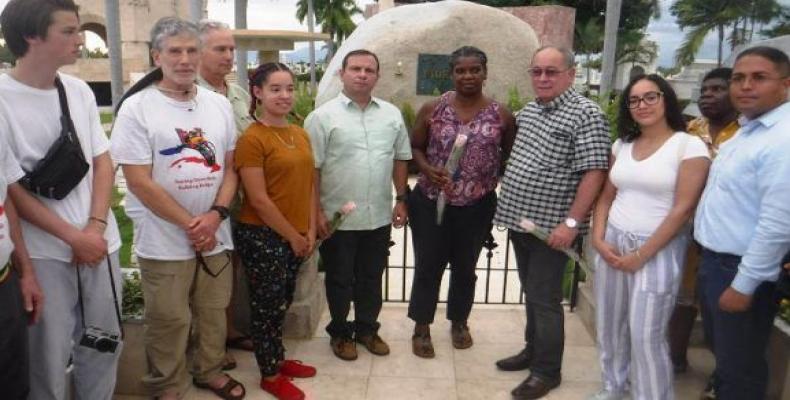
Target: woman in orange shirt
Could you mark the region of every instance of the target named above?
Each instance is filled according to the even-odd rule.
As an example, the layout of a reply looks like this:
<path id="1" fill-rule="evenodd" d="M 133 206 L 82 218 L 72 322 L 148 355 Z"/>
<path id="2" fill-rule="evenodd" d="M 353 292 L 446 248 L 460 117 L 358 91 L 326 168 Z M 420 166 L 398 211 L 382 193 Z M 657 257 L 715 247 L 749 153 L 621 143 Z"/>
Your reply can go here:
<path id="1" fill-rule="evenodd" d="M 315 243 L 315 224 L 316 202 L 313 177 L 314 167 L 311 147 L 307 133 L 301 128 L 288 122 L 286 117 L 292 109 L 294 97 L 294 76 L 285 65 L 278 63 L 267 63 L 258 67 L 250 76 L 250 92 L 256 97 L 249 114 L 256 120 L 238 140 L 235 152 L 235 165 L 240 176 L 244 195 L 237 228 L 234 233 L 236 246 L 246 271 L 250 290 L 251 330 L 255 355 L 262 376 L 260 387 L 280 400 L 300 400 L 304 398 L 303 392 L 291 383 L 290 378 L 314 377 L 316 369 L 295 360 L 285 360 L 282 339 L 282 327 L 286 311 L 292 300 L 298 268 L 311 253 Z"/>

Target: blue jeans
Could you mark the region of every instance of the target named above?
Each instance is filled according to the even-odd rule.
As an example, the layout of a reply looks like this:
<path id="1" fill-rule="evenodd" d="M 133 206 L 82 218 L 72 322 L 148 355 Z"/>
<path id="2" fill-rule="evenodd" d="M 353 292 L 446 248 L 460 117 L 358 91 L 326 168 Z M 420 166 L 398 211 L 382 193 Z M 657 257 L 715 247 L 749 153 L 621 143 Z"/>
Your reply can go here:
<path id="1" fill-rule="evenodd" d="M 698 275 L 699 290 L 704 328 L 711 339 L 716 360 L 715 383 L 718 400 L 741 399 L 764 399 L 766 394 L 768 375 L 768 367 L 765 354 L 773 323 L 778 308 L 775 296 L 775 282 L 764 282 L 758 286 L 752 297 L 751 307 L 747 311 L 733 313 L 722 311 L 718 305 L 721 294 L 729 287 L 737 272 L 741 257 L 729 254 L 719 253 L 703 248 L 701 265 Z"/>
<path id="2" fill-rule="evenodd" d="M 562 281 L 568 257 L 562 252 L 551 248 L 542 241 L 530 234 L 511 230 L 510 237 L 515 254 L 521 283 L 524 291 L 527 320 L 525 332 L 526 350 L 532 355 L 530 373 L 548 379 L 560 379 L 564 344 L 564 310 L 562 306 Z"/>

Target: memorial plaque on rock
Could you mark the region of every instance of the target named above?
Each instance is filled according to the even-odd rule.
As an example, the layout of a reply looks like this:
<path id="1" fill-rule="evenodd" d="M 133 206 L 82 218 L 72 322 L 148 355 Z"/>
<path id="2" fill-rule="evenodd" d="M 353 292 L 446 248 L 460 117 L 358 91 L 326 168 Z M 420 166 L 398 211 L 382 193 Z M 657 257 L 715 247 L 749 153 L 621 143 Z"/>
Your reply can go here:
<path id="1" fill-rule="evenodd" d="M 453 84 L 451 78 L 449 63 L 450 59 L 450 55 L 430 54 L 418 54 L 417 82 L 417 89 L 416 91 L 418 95 L 438 95 L 447 91 L 453 88 Z"/>

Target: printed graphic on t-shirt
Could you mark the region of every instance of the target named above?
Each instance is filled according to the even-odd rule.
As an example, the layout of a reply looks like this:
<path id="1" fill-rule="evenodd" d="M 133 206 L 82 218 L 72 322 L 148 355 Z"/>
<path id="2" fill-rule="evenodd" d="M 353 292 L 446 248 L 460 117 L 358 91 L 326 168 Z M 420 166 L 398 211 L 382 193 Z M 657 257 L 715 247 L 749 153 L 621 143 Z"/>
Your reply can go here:
<path id="1" fill-rule="evenodd" d="M 179 128 L 174 128 L 182 144 L 174 147 L 164 149 L 159 152 L 162 155 L 170 155 L 179 154 L 186 148 L 198 151 L 202 157 L 190 156 L 185 156 L 174 161 L 170 166 L 171 168 L 178 167 L 183 163 L 193 163 L 202 164 L 208 168 L 212 173 L 220 170 L 222 168 L 216 162 L 216 157 L 214 144 L 207 140 L 204 135 L 202 128 L 197 127 L 192 130 L 187 131 Z"/>

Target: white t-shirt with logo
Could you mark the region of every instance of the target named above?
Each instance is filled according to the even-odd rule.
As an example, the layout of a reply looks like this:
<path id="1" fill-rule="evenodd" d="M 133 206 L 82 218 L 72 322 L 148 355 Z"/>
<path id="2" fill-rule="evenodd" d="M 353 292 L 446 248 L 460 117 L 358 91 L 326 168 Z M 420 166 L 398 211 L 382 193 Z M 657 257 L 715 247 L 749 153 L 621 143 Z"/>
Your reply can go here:
<path id="1" fill-rule="evenodd" d="M 4 135 L 13 153 L 24 171 L 31 171 L 59 136 L 61 131 L 59 98 L 56 88 L 44 90 L 28 86 L 5 74 L 0 77 L 0 98 L 6 103 L 0 106 L 0 134 Z M 93 178 L 93 158 L 108 151 L 109 143 L 101 124 L 94 94 L 86 83 L 69 75 L 59 73 L 66 93 L 70 113 L 85 156 L 90 169 L 80 183 L 62 200 L 49 199 L 33 194 L 39 200 L 62 219 L 80 229 L 87 225 L 90 214 Z M 22 227 L 26 246 L 32 259 L 53 259 L 65 262 L 72 262 L 72 250 L 68 244 L 34 225 L 22 219 Z M 107 225 L 104 236 L 108 244 L 108 252 L 115 252 L 121 247 L 121 240 L 113 213 L 109 211 L 107 217 Z M 23 177 L 25 173 L 20 171 L 18 175 L 11 178 L 15 181 Z"/>
<path id="2" fill-rule="evenodd" d="M 176 202 L 193 215 L 207 212 L 214 203 L 224 175 L 226 153 L 234 150 L 236 138 L 235 124 L 231 106 L 228 100 L 222 96 L 198 86 L 194 101 L 181 102 L 167 97 L 152 85 L 127 99 L 120 109 L 114 125 L 111 137 L 111 153 L 116 164 L 152 165 L 152 177 Z M 133 211 L 135 215 L 136 253 L 139 257 L 160 260 L 184 260 L 194 258 L 195 253 L 183 228 L 161 218 L 148 209 L 135 206 Z M 203 255 L 211 255 L 233 248 L 229 220 L 224 220 L 216 233 L 217 246 Z"/>
<path id="3" fill-rule="evenodd" d="M 609 222 L 623 230 L 642 235 L 651 235 L 667 216 L 674 203 L 679 167 L 683 160 L 700 157 L 710 158 L 707 147 L 699 137 L 690 135 L 684 132 L 675 132 L 662 146 L 646 159 L 637 162 L 632 156 L 633 142 L 625 143 L 619 140 L 613 145 L 613 154 L 616 158 L 608 177 L 618 190 L 609 213 Z"/>
<path id="4" fill-rule="evenodd" d="M 14 156 L 8 150 L 8 146 L 5 142 L 5 140 L 0 138 L 0 165 L 2 165 L 2 170 L 0 173 L 0 271 L 6 265 L 14 248 L 10 235 L 10 229 L 7 216 L 5 209 L 5 205 L 7 197 L 7 189 L 8 185 L 15 182 L 17 177 L 23 173 L 20 168 Z"/>

